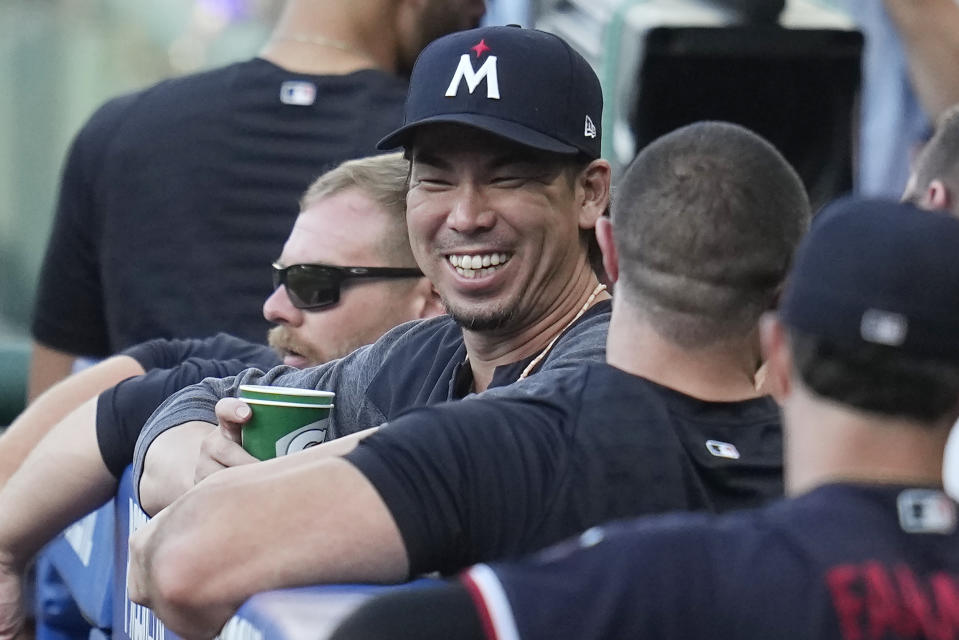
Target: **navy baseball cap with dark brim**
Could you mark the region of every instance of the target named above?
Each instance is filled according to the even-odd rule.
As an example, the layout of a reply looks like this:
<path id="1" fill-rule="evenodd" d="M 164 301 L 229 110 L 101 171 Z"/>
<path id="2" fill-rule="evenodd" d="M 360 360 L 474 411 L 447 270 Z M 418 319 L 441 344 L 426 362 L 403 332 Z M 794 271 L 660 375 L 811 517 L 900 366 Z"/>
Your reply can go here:
<path id="1" fill-rule="evenodd" d="M 521 124 L 502 120 L 495 117 L 464 113 L 439 115 L 421 119 L 414 123 L 400 128 L 378 144 L 378 148 L 387 149 L 410 145 L 417 129 L 429 124 L 458 124 L 468 126 L 532 148 L 556 153 L 573 155 L 582 152 L 578 148 L 555 139 L 543 133 L 531 129 Z"/>
<path id="2" fill-rule="evenodd" d="M 959 362 L 959 218 L 943 213 L 921 210 L 909 204 L 884 200 L 847 198 L 829 205 L 817 217 L 798 251 L 778 313 L 786 325 L 809 335 L 818 336 L 841 345 L 878 344 L 915 356 Z"/>
<path id="3" fill-rule="evenodd" d="M 424 49 L 414 65 L 404 112 L 404 125 L 378 142 L 378 149 L 389 149 L 410 145 L 416 131 L 426 125 L 447 123 L 469 126 L 528 147 L 563 154 L 582 154 L 594 160 L 601 156 L 602 93 L 599 80 L 587 61 L 558 36 L 546 32 L 508 26 L 482 28 L 459 32 L 439 38 Z"/>

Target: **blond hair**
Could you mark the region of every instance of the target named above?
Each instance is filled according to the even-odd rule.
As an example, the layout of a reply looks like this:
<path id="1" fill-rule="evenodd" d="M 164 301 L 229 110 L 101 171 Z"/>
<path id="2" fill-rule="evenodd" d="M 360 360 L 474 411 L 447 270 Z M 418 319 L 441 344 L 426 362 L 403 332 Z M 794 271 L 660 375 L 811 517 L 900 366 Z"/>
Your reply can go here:
<path id="1" fill-rule="evenodd" d="M 409 244 L 406 223 L 406 196 L 408 185 L 409 163 L 400 152 L 346 161 L 317 178 L 310 186 L 300 200 L 300 210 L 304 211 L 319 201 L 349 189 L 358 189 L 383 208 L 389 217 L 389 224 L 385 225 L 378 242 L 389 255 L 411 266 L 415 264 Z"/>

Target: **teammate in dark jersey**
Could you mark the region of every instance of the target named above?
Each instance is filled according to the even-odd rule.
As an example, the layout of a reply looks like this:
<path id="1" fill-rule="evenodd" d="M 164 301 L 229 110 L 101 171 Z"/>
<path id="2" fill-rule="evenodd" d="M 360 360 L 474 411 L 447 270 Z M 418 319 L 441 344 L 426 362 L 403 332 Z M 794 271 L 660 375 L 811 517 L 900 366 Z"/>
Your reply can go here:
<path id="1" fill-rule="evenodd" d="M 809 205 L 799 177 L 768 143 L 741 127 L 722 123 L 701 123 L 675 132 L 646 148 L 623 179 L 613 213 L 617 244 L 606 219 L 597 227 L 609 275 L 617 281 L 605 363 L 581 363 L 541 384 L 544 374 L 470 398 L 414 410 L 397 417 L 343 458 L 321 458 L 327 444 L 298 456 L 223 471 L 182 497 L 131 540 L 131 598 L 152 604 L 161 619 L 190 634 L 209 634 L 245 597 L 258 590 L 315 582 L 354 580 L 399 580 L 428 571 L 452 572 L 478 560 L 508 557 L 536 549 L 611 517 L 684 509 L 718 510 L 757 504 L 781 494 L 781 443 L 777 408 L 754 384 L 759 355 L 757 320 L 773 303 L 793 251 L 808 223 Z M 233 549 L 258 547 L 267 531 L 256 523 L 224 529 L 253 506 L 270 526 L 288 532 L 281 553 L 243 564 Z M 456 173 L 437 157 L 424 172 L 442 198 L 448 197 L 444 180 Z M 501 53 L 524 44 L 519 33 L 516 42 L 482 39 Z M 511 67 L 500 64 L 500 88 Z M 713 275 L 721 271 L 727 277 L 718 284 Z M 144 568 L 163 565 L 162 575 Z M 421 150 L 413 143 L 414 164 Z"/>
<path id="2" fill-rule="evenodd" d="M 841 201 L 823 212 L 800 251 L 779 315 L 763 321 L 763 340 L 771 376 L 782 391 L 787 434 L 787 488 L 792 497 L 762 509 L 720 517 L 681 515 L 598 527 L 521 563 L 474 566 L 455 585 L 387 597 L 364 606 L 334 634 L 335 640 L 368 640 L 389 628 L 392 639 L 474 638 L 575 640 L 645 638 L 920 639 L 956 638 L 959 633 L 959 539 L 956 504 L 941 491 L 941 466 L 946 438 L 959 413 L 959 264 L 954 257 L 959 241 L 959 220 L 889 201 Z M 407 619 L 415 620 L 416 636 L 405 633 Z"/>
<path id="3" fill-rule="evenodd" d="M 924 209 L 946 211 L 959 216 L 959 105 L 953 105 L 938 118 L 934 135 L 925 145 L 912 163 L 910 175 L 902 199 Z M 946 448 L 943 471 L 944 489 L 954 498 L 959 496 L 959 429 L 954 429 Z"/>

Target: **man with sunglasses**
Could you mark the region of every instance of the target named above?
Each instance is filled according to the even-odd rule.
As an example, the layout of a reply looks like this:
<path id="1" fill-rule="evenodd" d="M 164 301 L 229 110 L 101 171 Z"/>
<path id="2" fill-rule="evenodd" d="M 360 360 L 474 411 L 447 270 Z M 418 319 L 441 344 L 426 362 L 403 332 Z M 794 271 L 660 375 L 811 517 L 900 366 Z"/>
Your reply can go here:
<path id="1" fill-rule="evenodd" d="M 265 318 L 276 325 L 269 333 L 270 348 L 223 334 L 204 340 L 153 340 L 79 373 L 50 390 L 20 416 L 0 443 L 0 559 L 0 632 L 18 614 L 3 612 L 6 589 L 18 589 L 20 571 L 39 547 L 80 516 L 101 504 L 114 492 L 120 476 L 131 460 L 138 432 L 150 414 L 172 392 L 212 375 L 229 375 L 252 366 L 268 368 L 278 365 L 311 366 L 345 355 L 357 347 L 374 341 L 393 325 L 443 313 L 442 305 L 414 262 L 405 231 L 405 202 L 407 163 L 399 153 L 346 162 L 316 180 L 301 200 L 301 211 L 273 270 L 277 288 L 262 306 Z M 78 407 L 61 422 L 50 419 L 49 406 L 61 404 Z M 70 396 L 82 386 L 88 397 L 105 388 L 99 396 L 81 404 Z M 46 501 L 36 500 L 38 486 L 55 487 Z"/>

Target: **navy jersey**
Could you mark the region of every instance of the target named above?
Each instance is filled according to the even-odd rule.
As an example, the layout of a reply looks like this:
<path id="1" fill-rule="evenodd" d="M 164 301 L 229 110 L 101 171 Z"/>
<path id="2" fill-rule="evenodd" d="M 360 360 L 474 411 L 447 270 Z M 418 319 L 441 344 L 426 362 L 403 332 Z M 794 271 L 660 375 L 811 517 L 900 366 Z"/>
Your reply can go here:
<path id="1" fill-rule="evenodd" d="M 956 532 L 956 505 L 939 491 L 922 488 L 851 485 L 827 485 L 796 499 L 778 502 L 768 508 L 720 518 L 690 515 L 634 521 L 597 528 L 522 563 L 472 567 L 461 579 L 474 599 L 489 638 L 571 640 L 658 638 L 684 639 L 705 638 L 856 640 L 895 638 L 959 638 L 959 536 Z"/>
<path id="2" fill-rule="evenodd" d="M 549 389 L 540 386 L 525 394 L 518 384 L 510 397 L 471 399 L 408 412 L 365 440 L 345 457 L 361 471 L 378 491 L 401 531 L 413 574 L 433 571 L 454 572 L 476 562 L 512 556 L 536 550 L 610 518 L 692 509 L 715 511 L 759 505 L 782 495 L 782 444 L 778 407 L 768 398 L 726 403 L 700 401 L 602 363 L 583 364 L 555 379 Z"/>

